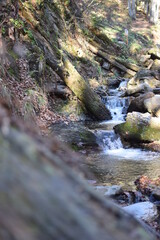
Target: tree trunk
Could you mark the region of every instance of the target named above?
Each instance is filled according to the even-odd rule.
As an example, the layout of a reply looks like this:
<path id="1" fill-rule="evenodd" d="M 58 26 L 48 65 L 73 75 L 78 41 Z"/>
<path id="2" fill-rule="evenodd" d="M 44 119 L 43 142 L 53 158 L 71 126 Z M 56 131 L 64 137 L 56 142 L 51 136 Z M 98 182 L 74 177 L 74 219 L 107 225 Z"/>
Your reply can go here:
<path id="1" fill-rule="evenodd" d="M 160 6 L 159 0 L 151 0 L 150 7 L 150 19 L 149 17 L 150 22 L 156 24 L 158 22 L 159 12 L 159 4 Z"/>
<path id="2" fill-rule="evenodd" d="M 74 93 L 78 98 L 84 104 L 86 108 L 92 115 L 96 117 L 96 119 L 103 120 L 111 119 L 111 115 L 109 111 L 101 101 L 99 97 L 88 85 L 69 60 L 68 58 L 64 57 L 63 63 L 64 61 L 64 66 L 67 72 L 68 73 L 64 74 L 63 78 L 66 84 Z"/>
<path id="3" fill-rule="evenodd" d="M 134 21 L 136 18 L 136 1 L 134 0 L 128 0 L 128 5 L 129 15 Z"/>
<path id="4" fill-rule="evenodd" d="M 64 147 L 54 139 L 50 140 L 51 149 L 45 145 L 48 144 L 41 139 L 31 133 L 35 139 L 24 132 L 24 125 L 20 124 L 23 131 L 19 131 L 14 123 L 14 128 L 6 125 L 10 120 L 7 116 L 1 117 L 0 122 L 0 150 L 1 154 L 0 163 L 0 237 L 1 240 L 80 240 L 136 240 L 153 240 L 155 238 L 141 226 L 139 222 L 109 201 L 100 197 L 86 184 L 83 179 L 64 162 L 75 162 L 71 159 L 76 158 Z M 0 115 L 5 114 L 1 107 Z"/>
<path id="5" fill-rule="evenodd" d="M 150 0 L 144 0 L 144 12 L 147 16 L 148 17 L 149 17 L 150 7 Z"/>
<path id="6" fill-rule="evenodd" d="M 41 47 L 45 53 L 46 62 L 60 77 L 72 91 L 77 97 L 84 105 L 90 114 L 98 120 L 107 120 L 111 119 L 111 115 L 109 111 L 101 100 L 99 96 L 93 91 L 78 72 L 73 65 L 65 55 L 63 53 L 63 66 L 60 66 L 60 62 L 58 61 L 57 57 L 53 51 L 52 47 L 50 45 L 43 36 L 36 32 L 35 31 L 34 35 L 39 47 Z"/>

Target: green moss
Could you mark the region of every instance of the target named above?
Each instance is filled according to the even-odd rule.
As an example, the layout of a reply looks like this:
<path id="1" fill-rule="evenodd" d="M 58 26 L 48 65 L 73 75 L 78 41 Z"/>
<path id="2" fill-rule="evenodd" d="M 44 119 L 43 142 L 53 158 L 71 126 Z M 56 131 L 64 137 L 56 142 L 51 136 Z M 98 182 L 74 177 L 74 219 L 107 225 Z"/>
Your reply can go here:
<path id="1" fill-rule="evenodd" d="M 8 69 L 9 74 L 12 76 L 16 75 L 15 74 L 14 68 L 13 70 L 11 67 Z"/>
<path id="2" fill-rule="evenodd" d="M 138 125 L 137 123 L 136 125 L 129 122 L 124 123 L 120 124 L 115 127 L 116 132 L 118 132 L 122 137 L 128 140 L 136 140 L 142 142 L 146 142 L 159 141 L 160 139 L 160 129 L 154 128 L 153 128 L 150 126 L 143 126 L 140 124 Z"/>
<path id="3" fill-rule="evenodd" d="M 78 146 L 74 144 L 72 144 L 70 145 L 72 149 L 76 152 L 79 152 L 77 151 L 81 150 L 81 147 Z"/>
<path id="4" fill-rule="evenodd" d="M 17 54 L 12 50 L 8 50 L 9 55 L 10 55 L 15 59 L 13 60 L 17 60 L 19 58 Z"/>

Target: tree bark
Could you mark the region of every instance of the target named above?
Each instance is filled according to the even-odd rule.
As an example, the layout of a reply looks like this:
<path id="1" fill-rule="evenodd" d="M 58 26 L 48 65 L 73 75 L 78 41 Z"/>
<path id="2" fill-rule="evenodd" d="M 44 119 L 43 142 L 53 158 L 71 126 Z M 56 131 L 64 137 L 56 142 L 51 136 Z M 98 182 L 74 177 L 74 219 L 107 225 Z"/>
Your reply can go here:
<path id="1" fill-rule="evenodd" d="M 129 15 L 134 21 L 136 18 L 136 1 L 134 0 L 128 0 L 128 5 Z"/>
<path id="2" fill-rule="evenodd" d="M 114 66 L 118 68 L 126 73 L 127 73 L 131 76 L 135 76 L 136 72 L 129 69 L 117 61 L 116 58 L 108 54 L 104 51 L 101 50 L 96 47 L 92 46 L 94 45 L 89 44 L 88 46 L 90 50 L 91 51 L 98 56 L 106 60 L 112 64 Z"/>
<path id="3" fill-rule="evenodd" d="M 159 0 L 151 0 L 150 5 L 150 19 L 149 17 L 150 22 L 156 24 L 158 22 L 159 12 L 159 4 L 160 6 Z"/>
<path id="4" fill-rule="evenodd" d="M 78 72 L 73 65 L 65 55 L 63 52 L 62 57 L 62 63 L 59 62 L 51 46 L 46 40 L 43 36 L 36 32 L 35 33 L 35 37 L 38 45 L 42 48 L 45 53 L 46 62 L 60 77 L 72 91 L 83 104 L 90 114 L 98 120 L 107 120 L 111 119 L 111 115 L 109 111 L 105 105 L 101 100 L 97 93 L 92 90 L 83 78 Z M 59 66 L 62 65 L 63 63 L 63 66 Z"/>
<path id="5" fill-rule="evenodd" d="M 64 66 L 67 72 L 68 73 L 64 74 L 63 78 L 66 84 L 74 93 L 78 98 L 85 106 L 88 111 L 99 120 L 104 120 L 111 119 L 111 115 L 109 111 L 101 101 L 99 97 L 88 85 L 69 60 L 68 58 L 64 57 L 63 62 L 64 62 Z"/>

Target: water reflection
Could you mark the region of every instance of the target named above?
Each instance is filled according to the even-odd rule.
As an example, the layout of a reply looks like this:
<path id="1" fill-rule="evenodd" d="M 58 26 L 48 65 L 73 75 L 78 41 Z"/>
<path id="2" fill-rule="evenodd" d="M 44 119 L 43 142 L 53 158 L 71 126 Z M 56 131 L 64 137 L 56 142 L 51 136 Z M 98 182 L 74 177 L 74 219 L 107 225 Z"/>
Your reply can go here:
<path id="1" fill-rule="evenodd" d="M 160 156 L 159 154 L 147 151 L 143 151 L 139 149 L 130 149 L 126 150 L 126 154 L 124 154 L 124 148 L 123 151 L 123 155 L 119 154 L 122 153 L 118 148 L 117 154 L 108 155 L 106 154 L 89 154 L 86 158 L 86 164 L 95 175 L 98 184 L 112 185 L 113 184 L 121 184 L 125 189 L 129 189 L 134 188 L 134 182 L 138 177 L 142 175 L 146 175 L 149 177 L 154 178 L 159 176 L 160 174 Z M 130 153 L 127 158 L 127 152 Z"/>

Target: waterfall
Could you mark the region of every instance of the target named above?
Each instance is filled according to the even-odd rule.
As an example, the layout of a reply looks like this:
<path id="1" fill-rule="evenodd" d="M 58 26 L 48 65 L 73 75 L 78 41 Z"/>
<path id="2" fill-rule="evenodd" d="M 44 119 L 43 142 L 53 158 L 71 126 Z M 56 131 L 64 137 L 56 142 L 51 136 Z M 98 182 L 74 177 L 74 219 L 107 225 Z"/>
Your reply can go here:
<path id="1" fill-rule="evenodd" d="M 114 133 L 114 131 L 108 131 L 103 138 L 103 144 L 106 150 L 112 150 L 116 149 L 123 148 L 123 145 L 121 141 L 119 136 Z"/>
<path id="2" fill-rule="evenodd" d="M 112 121 L 124 121 L 125 116 L 127 111 L 127 109 L 129 102 L 128 98 L 120 98 L 117 96 L 109 96 L 107 100 L 107 101 L 106 105 L 109 110 L 110 110 L 112 118 Z"/>
<path id="3" fill-rule="evenodd" d="M 127 109 L 129 105 L 129 98 L 127 97 L 119 97 L 119 88 L 115 88 L 117 89 L 110 89 L 108 94 L 109 94 L 108 98 L 107 99 L 106 106 L 109 110 L 111 114 L 112 118 L 113 119 L 109 121 L 105 121 L 105 124 L 108 125 L 113 125 L 112 127 L 112 129 L 114 125 L 124 121 L 127 111 Z M 122 150 L 123 149 L 123 145 L 119 136 L 116 134 L 115 133 L 113 129 L 105 131 L 100 131 L 99 134 L 99 139 L 101 139 L 104 150 L 105 151 L 112 151 L 120 149 Z M 126 83 L 125 81 L 120 84 L 121 89 L 123 87 L 125 87 Z"/>

